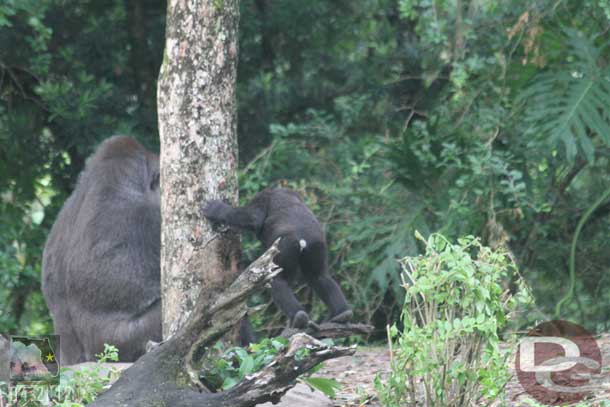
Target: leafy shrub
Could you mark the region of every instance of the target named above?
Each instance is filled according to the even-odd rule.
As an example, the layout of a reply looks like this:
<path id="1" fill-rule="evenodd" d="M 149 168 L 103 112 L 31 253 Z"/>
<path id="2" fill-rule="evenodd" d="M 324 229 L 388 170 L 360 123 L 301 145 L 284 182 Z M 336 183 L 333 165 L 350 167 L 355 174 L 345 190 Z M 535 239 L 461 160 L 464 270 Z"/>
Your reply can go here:
<path id="1" fill-rule="evenodd" d="M 391 356 L 391 371 L 386 384 L 378 376 L 375 385 L 383 405 L 390 407 L 406 405 L 414 406 L 423 400 L 424 405 L 442 407 L 479 405 L 481 399 L 496 399 L 509 377 L 506 367 L 507 352 L 500 349 L 498 332 L 507 324 L 507 312 L 517 304 L 529 300 L 527 295 L 512 296 L 502 288 L 502 280 L 515 269 L 510 257 L 500 251 L 494 251 L 480 244 L 479 240 L 472 237 L 460 238 L 457 244 L 453 244 L 440 234 L 432 234 L 426 242 L 426 256 L 408 257 L 402 260 L 404 288 L 406 292 L 402 315 L 403 330 L 399 330 L 396 325 L 388 328 L 388 333 Z"/>

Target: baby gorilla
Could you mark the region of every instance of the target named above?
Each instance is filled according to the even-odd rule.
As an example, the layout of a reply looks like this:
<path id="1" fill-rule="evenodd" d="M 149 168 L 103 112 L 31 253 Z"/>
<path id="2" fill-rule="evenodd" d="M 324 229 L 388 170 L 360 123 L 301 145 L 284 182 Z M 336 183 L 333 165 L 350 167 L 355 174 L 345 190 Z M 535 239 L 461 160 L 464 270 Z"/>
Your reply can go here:
<path id="1" fill-rule="evenodd" d="M 284 270 L 271 282 L 274 303 L 289 317 L 291 327 L 303 329 L 310 324 L 309 317 L 289 286 L 289 281 L 293 281 L 300 274 L 331 311 L 331 322 L 346 322 L 352 319 L 352 312 L 339 286 L 328 274 L 326 241 L 322 227 L 315 216 L 304 203 L 296 192 L 283 188 L 267 188 L 257 194 L 247 206 L 234 208 L 219 200 L 209 201 L 203 210 L 203 214 L 212 221 L 219 222 L 239 229 L 253 231 L 266 248 L 270 247 L 277 238 L 281 238 L 279 245 L 280 252 L 273 261 Z"/>

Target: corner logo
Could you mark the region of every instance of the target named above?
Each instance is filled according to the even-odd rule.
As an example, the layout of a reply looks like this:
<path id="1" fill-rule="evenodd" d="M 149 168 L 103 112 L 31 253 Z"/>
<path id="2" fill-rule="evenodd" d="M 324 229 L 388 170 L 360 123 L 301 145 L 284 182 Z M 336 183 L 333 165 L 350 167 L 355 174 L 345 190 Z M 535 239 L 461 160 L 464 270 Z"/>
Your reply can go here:
<path id="1" fill-rule="evenodd" d="M 516 369 L 518 380 L 528 394 L 537 401 L 546 405 L 563 405 L 570 404 L 580 401 L 593 392 L 602 390 L 602 360 L 600 348 L 593 336 L 580 326 L 567 321 L 555 320 L 540 324 L 528 333 L 520 342 L 516 357 Z"/>
<path id="2" fill-rule="evenodd" d="M 9 365 L 0 366 L 0 378 L 6 379 L 6 372 L 1 371 L 8 368 L 8 375 L 12 385 L 22 384 L 29 385 L 43 384 L 44 385 L 54 385 L 58 384 L 60 379 L 58 358 L 59 356 L 59 337 L 55 335 L 46 335 L 41 337 L 23 336 L 11 336 L 8 348 L 4 345 L 4 355 L 0 355 L 0 360 L 9 360 Z"/>

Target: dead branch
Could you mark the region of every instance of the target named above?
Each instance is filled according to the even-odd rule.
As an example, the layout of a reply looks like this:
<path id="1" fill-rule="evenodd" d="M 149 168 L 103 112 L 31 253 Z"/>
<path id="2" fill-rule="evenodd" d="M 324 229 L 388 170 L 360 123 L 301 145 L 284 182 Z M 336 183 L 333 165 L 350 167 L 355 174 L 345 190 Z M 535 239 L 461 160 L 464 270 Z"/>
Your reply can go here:
<path id="1" fill-rule="evenodd" d="M 281 271 L 272 261 L 278 250 L 276 241 L 262 256 L 253 263 L 223 293 L 202 291 L 197 303 L 186 324 L 173 336 L 136 361 L 109 390 L 102 394 L 91 406 L 98 407 L 169 405 L 176 407 L 197 405 L 203 407 L 245 407 L 268 401 L 276 401 L 294 385 L 294 379 L 326 359 L 354 354 L 355 347 L 330 347 L 305 334 L 293 335 L 288 347 L 262 370 L 248 377 L 232 389 L 224 392 L 210 393 L 200 383 L 197 372 L 195 356 L 202 347 L 211 346 L 241 320 L 246 311 L 245 301 L 254 290 L 259 289 Z M 297 349 L 306 348 L 310 351 L 301 359 L 297 357 Z"/>
<path id="2" fill-rule="evenodd" d="M 334 339 L 339 338 L 343 338 L 355 335 L 369 336 L 373 330 L 374 326 L 357 323 L 341 323 L 325 322 L 318 325 L 308 327 L 305 331 L 306 334 L 317 339 L 330 338 Z M 289 338 L 297 333 L 302 331 L 287 327 L 282 331 L 281 336 L 287 338 Z"/>

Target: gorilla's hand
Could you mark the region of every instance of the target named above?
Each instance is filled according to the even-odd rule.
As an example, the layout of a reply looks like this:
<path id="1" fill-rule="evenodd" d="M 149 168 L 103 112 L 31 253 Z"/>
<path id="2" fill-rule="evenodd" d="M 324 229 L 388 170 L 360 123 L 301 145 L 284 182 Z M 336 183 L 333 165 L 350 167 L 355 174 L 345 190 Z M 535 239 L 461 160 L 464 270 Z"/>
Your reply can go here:
<path id="1" fill-rule="evenodd" d="M 205 203 L 202 209 L 202 213 L 205 217 L 214 222 L 226 222 L 227 213 L 228 214 L 232 208 L 221 200 L 212 200 Z"/>

